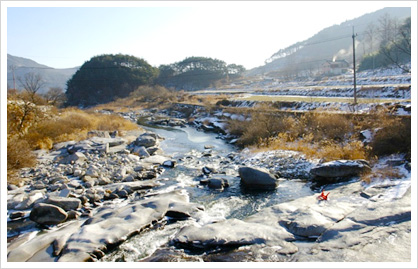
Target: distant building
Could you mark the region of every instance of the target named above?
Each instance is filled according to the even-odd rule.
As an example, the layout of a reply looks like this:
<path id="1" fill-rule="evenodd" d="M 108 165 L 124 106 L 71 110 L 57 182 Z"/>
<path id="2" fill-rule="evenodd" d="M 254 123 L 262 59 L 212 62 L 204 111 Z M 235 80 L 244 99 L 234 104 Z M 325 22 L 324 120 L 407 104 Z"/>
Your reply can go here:
<path id="1" fill-rule="evenodd" d="M 345 60 L 336 60 L 334 61 L 326 61 L 322 66 L 322 73 L 325 75 L 340 75 L 346 73 L 350 69 L 349 67 L 349 63 Z"/>

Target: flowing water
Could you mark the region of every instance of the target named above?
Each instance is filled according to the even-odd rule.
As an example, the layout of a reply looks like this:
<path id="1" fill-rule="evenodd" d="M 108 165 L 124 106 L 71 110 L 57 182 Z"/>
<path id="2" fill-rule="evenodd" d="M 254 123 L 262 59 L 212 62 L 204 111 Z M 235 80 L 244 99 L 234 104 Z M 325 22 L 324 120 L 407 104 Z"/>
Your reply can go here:
<path id="1" fill-rule="evenodd" d="M 159 178 L 164 185 L 153 190 L 153 192 L 162 193 L 180 189 L 188 194 L 190 201 L 205 206 L 205 211 L 198 220 L 188 220 L 171 223 L 169 219 L 164 220 L 159 224 L 129 239 L 103 258 L 101 261 L 122 261 L 133 262 L 138 261 L 149 256 L 162 247 L 167 247 L 170 240 L 181 228 L 196 222 L 200 225 L 230 218 L 242 219 L 257 212 L 263 208 L 304 196 L 311 195 L 312 191 L 306 183 L 300 180 L 285 180 L 281 181 L 278 188 L 273 191 L 252 193 L 241 188 L 238 173 L 239 164 L 231 160 L 227 155 L 238 151 L 235 147 L 217 138 L 216 134 L 201 132 L 191 127 L 181 128 L 158 128 L 144 127 L 148 130 L 156 133 L 165 138 L 160 145 L 166 155 L 177 161 L 177 166 L 173 168 L 167 168 Z M 214 168 L 223 173 L 222 177 L 227 179 L 230 186 L 222 190 L 213 190 L 199 183 L 202 178 L 202 170 L 205 166 Z"/>

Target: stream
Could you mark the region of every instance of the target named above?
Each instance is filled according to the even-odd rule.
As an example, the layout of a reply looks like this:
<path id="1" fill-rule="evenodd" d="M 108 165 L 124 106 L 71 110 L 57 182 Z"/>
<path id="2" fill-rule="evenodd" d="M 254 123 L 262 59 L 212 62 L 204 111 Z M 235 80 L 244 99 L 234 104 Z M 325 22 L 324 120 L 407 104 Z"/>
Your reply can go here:
<path id="1" fill-rule="evenodd" d="M 143 127 L 148 131 L 154 132 L 164 138 L 160 145 L 165 155 L 176 161 L 177 165 L 173 168 L 166 168 L 159 178 L 164 185 L 151 190 L 155 193 L 163 193 L 175 190 L 180 190 L 188 195 L 190 202 L 202 205 L 205 209 L 201 217 L 197 220 L 190 219 L 174 222 L 167 218 L 150 228 L 130 238 L 103 257 L 100 261 L 107 262 L 121 261 L 132 262 L 139 261 L 152 255 L 158 250 L 171 248 L 170 255 L 177 253 L 182 256 L 182 252 L 169 245 L 169 241 L 182 228 L 189 225 L 202 225 L 230 218 L 243 219 L 257 212 L 263 208 L 313 194 L 307 183 L 299 179 L 289 180 L 282 180 L 277 190 L 264 192 L 249 192 L 241 188 L 237 170 L 241 164 L 233 156 L 238 154 L 238 149 L 218 138 L 216 134 L 199 131 L 191 127 L 177 128 Z M 211 189 L 207 186 L 199 184 L 206 177 L 202 172 L 202 167 L 210 167 L 217 171 L 216 175 L 228 180 L 230 186 L 222 190 Z M 188 253 L 198 260 L 201 254 Z"/>

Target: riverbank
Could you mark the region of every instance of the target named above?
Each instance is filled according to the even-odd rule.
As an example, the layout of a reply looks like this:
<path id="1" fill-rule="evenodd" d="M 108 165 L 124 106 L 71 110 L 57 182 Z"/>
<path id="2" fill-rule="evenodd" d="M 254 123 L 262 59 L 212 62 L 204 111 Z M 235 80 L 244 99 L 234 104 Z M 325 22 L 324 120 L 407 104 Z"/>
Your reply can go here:
<path id="1" fill-rule="evenodd" d="M 240 151 L 216 138 L 218 135 L 196 131 L 189 127 L 183 128 L 174 126 L 170 129 L 150 129 L 144 133 L 130 133 L 115 137 L 93 137 L 84 141 L 57 144 L 52 151 L 37 151 L 38 165 L 33 169 L 22 169 L 21 174 L 28 179 L 24 187 L 8 186 L 8 262 L 19 261 L 125 261 L 129 262 L 144 261 L 266 261 L 270 262 L 316 261 L 411 262 L 411 183 L 410 164 L 397 155 L 382 159 L 370 168 L 376 176 L 369 183 L 361 182 L 356 174 L 343 181 L 314 184 L 312 169 L 321 165 L 319 160 L 309 160 L 298 152 L 284 151 L 252 152 L 248 150 Z M 267 191 L 256 191 L 243 185 L 238 171 L 242 167 L 250 167 L 261 171 L 277 181 L 277 187 Z M 376 172 L 383 171 L 388 167 L 395 168 L 399 172 L 396 178 Z M 36 212 L 55 212 L 48 220 L 37 218 Z M 326 200 L 317 199 L 323 189 L 329 194 Z M 124 115 L 136 119 L 140 113 Z"/>

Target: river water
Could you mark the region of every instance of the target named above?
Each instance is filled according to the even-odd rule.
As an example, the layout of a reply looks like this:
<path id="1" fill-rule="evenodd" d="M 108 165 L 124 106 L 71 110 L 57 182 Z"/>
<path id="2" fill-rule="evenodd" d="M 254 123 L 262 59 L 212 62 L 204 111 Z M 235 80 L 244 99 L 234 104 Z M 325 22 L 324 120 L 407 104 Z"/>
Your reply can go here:
<path id="1" fill-rule="evenodd" d="M 164 185 L 153 190 L 153 192 L 162 193 L 176 190 L 180 190 L 188 195 L 190 201 L 204 206 L 205 210 L 202 216 L 197 220 L 189 220 L 173 222 L 168 219 L 141 233 L 132 237 L 123 243 L 110 253 L 100 260 L 106 262 L 118 261 L 135 262 L 148 257 L 158 250 L 175 247 L 169 245 L 170 239 L 183 227 L 189 225 L 200 225 L 230 218 L 242 219 L 255 213 L 265 207 L 295 199 L 303 196 L 312 195 L 312 191 L 306 183 L 300 180 L 282 180 L 276 190 L 256 193 L 247 191 L 241 188 L 238 170 L 240 163 L 232 159 L 230 155 L 238 155 L 238 149 L 218 138 L 216 134 L 201 132 L 191 127 L 179 128 L 161 128 L 143 127 L 148 130 L 158 134 L 164 138 L 160 145 L 166 155 L 177 161 L 177 166 L 173 168 L 167 168 L 159 178 Z M 227 179 L 230 186 L 222 190 L 214 190 L 200 184 L 200 180 L 204 178 L 202 171 L 202 167 L 211 167 L 222 173 L 222 177 Z M 198 260 L 201 254 L 191 255 Z M 177 251 L 170 251 L 170 256 Z M 183 256 L 180 260 L 185 260 Z"/>

